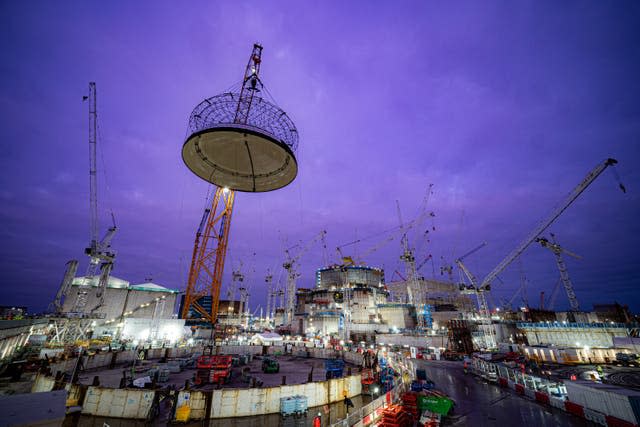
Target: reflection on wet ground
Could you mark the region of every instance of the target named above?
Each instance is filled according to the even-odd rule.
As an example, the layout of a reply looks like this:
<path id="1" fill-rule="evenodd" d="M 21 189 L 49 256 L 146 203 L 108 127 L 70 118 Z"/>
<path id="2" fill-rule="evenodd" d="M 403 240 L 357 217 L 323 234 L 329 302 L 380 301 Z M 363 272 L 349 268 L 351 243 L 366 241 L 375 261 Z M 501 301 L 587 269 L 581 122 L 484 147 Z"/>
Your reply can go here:
<path id="1" fill-rule="evenodd" d="M 552 408 L 524 398 L 517 395 L 512 391 L 501 388 L 469 374 L 464 374 L 461 362 L 433 361 L 424 361 L 418 360 L 417 367 L 427 370 L 427 375 L 436 383 L 436 387 L 443 391 L 456 401 L 453 413 L 442 425 L 447 426 L 528 426 L 545 427 L 566 426 L 594 426 L 597 425 L 566 413 L 558 409 Z"/>

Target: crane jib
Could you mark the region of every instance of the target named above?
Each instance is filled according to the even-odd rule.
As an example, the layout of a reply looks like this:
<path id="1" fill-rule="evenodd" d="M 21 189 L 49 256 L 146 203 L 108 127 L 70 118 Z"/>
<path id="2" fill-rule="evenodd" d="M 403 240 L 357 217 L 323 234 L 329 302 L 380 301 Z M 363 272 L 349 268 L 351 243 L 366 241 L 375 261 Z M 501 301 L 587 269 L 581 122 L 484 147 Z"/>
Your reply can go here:
<path id="1" fill-rule="evenodd" d="M 529 245 L 557 219 L 588 187 L 607 167 L 616 165 L 618 161 L 612 158 L 608 158 L 593 169 L 587 175 L 572 191 L 557 208 L 553 210 L 549 216 L 539 224 L 537 228 L 524 239 L 522 243 L 518 246 L 499 263 L 485 278 L 482 282 L 480 287 L 488 285 L 512 262 L 520 255 L 524 252 Z M 624 185 L 621 187 L 624 192 Z"/>

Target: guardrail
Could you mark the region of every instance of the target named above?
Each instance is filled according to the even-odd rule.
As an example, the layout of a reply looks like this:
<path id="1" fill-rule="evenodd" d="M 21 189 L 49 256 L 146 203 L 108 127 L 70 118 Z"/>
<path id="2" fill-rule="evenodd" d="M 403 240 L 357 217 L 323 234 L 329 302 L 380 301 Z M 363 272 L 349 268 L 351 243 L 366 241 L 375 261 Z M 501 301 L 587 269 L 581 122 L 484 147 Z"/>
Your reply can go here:
<path id="1" fill-rule="evenodd" d="M 390 364 L 396 371 L 400 373 L 400 381 L 394 388 L 378 397 L 372 401 L 351 413 L 346 418 L 331 424 L 331 427 L 363 427 L 371 424 L 378 419 L 381 414 L 382 409 L 389 404 L 394 403 L 399 401 L 402 394 L 408 390 L 410 382 L 415 378 L 415 370 L 412 362 L 402 355 L 394 352 L 387 352 L 386 357 Z M 360 353 L 344 352 L 345 359 L 350 359 L 356 357 L 361 357 Z"/>

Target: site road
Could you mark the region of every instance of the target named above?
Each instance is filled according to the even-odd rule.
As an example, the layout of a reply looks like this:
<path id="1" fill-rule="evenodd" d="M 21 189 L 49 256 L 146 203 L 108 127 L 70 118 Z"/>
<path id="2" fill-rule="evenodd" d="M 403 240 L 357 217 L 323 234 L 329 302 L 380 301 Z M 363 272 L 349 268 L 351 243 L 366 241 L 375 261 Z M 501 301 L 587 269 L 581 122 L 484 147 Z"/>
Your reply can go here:
<path id="1" fill-rule="evenodd" d="M 416 360 L 416 368 L 425 369 L 428 377 L 435 382 L 437 388 L 449 395 L 456 403 L 455 409 L 442 425 L 447 426 L 472 426 L 476 427 L 487 426 L 535 426 L 540 427 L 571 426 L 596 426 L 596 424 L 517 395 L 512 391 L 487 382 L 481 378 L 463 372 L 462 362 Z"/>

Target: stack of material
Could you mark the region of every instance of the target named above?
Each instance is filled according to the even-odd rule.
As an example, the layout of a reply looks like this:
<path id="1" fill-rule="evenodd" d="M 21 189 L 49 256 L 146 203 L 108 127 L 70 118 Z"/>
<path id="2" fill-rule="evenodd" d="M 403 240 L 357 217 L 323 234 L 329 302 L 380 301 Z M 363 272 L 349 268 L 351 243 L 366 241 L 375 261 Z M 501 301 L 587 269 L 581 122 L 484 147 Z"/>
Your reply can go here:
<path id="1" fill-rule="evenodd" d="M 418 396 L 416 392 L 410 391 L 411 392 L 406 392 L 402 394 L 401 398 L 403 403 L 404 410 L 412 417 L 412 421 L 416 421 L 419 415 L 417 401 Z"/>
<path id="2" fill-rule="evenodd" d="M 282 416 L 284 416 L 295 415 L 296 411 L 296 400 L 292 397 L 282 397 L 284 398 L 280 398 L 280 412 Z"/>
<path id="3" fill-rule="evenodd" d="M 306 415 L 308 408 L 308 400 L 307 396 L 299 395 L 288 397 L 284 397 L 280 398 L 280 411 L 281 415 L 285 417 L 291 415 L 299 416 L 302 415 Z"/>
<path id="4" fill-rule="evenodd" d="M 378 426 L 381 427 L 407 427 L 413 425 L 411 418 L 408 413 L 404 411 L 402 405 L 396 405 L 392 404 L 385 408 L 382 412 L 382 419 Z"/>

